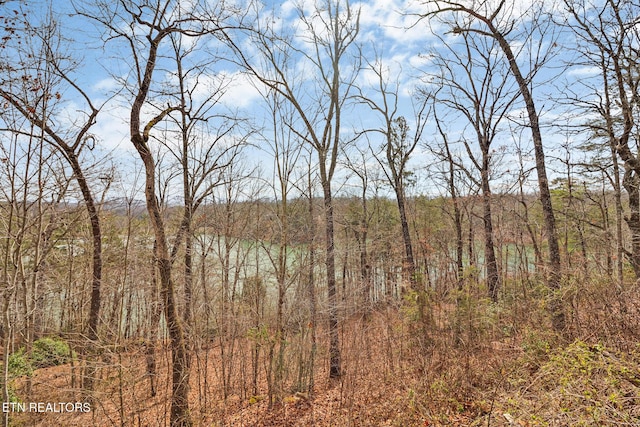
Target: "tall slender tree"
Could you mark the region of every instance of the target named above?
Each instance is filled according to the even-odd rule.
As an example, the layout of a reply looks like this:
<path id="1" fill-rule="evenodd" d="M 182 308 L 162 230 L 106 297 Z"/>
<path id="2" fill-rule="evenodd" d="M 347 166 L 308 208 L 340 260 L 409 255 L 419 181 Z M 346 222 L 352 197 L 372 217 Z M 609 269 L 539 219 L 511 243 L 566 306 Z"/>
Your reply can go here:
<path id="1" fill-rule="evenodd" d="M 130 104 L 129 117 L 129 134 L 131 142 L 144 166 L 146 206 L 154 233 L 154 255 L 157 268 L 165 319 L 171 342 L 172 358 L 172 393 L 170 422 L 172 426 L 188 426 L 193 423 L 189 410 L 189 354 L 184 332 L 183 322 L 177 311 L 175 284 L 172 275 L 172 251 L 169 246 L 167 230 L 158 195 L 157 159 L 152 146 L 151 133 L 170 114 L 187 107 L 179 102 L 161 106 L 154 103 L 154 98 L 163 91 L 157 87 L 158 77 L 156 73 L 166 59 L 165 53 L 169 52 L 171 38 L 180 35 L 195 40 L 206 35 L 214 35 L 219 32 L 223 21 L 228 17 L 224 4 L 212 5 L 213 10 L 196 3 L 187 3 L 170 0 L 152 0 L 128 1 L 123 0 L 115 2 L 100 2 L 83 6 L 78 13 L 97 22 L 105 31 L 108 42 L 122 41 L 130 70 L 130 74 L 122 83 L 133 99 Z M 173 246 L 182 245 L 183 232 Z"/>
<path id="2" fill-rule="evenodd" d="M 537 73 L 553 55 L 556 35 L 550 15 L 546 12 L 542 3 L 534 5 L 519 16 L 515 4 L 504 0 L 500 0 L 497 4 L 486 2 L 468 4 L 455 1 L 428 0 L 424 3 L 434 6 L 434 10 L 424 15 L 424 18 L 436 16 L 444 17 L 452 15 L 456 18 L 450 28 L 453 35 L 466 33 L 475 37 L 492 38 L 498 43 L 503 60 L 507 62 L 511 76 L 515 79 L 521 98 L 524 102 L 528 121 L 526 126 L 530 129 L 534 147 L 535 161 L 540 200 L 542 207 L 549 252 L 547 283 L 552 293 L 549 305 L 553 328 L 558 331 L 563 331 L 567 325 L 559 293 L 562 277 L 562 266 L 555 219 L 546 167 L 544 148 L 539 115 L 532 89 L 532 83 Z M 523 49 L 529 49 L 529 63 L 523 63 L 519 54 Z M 545 38 L 545 44 L 540 40 Z"/>
<path id="3" fill-rule="evenodd" d="M 500 284 L 500 278 L 494 244 L 493 218 L 491 210 L 492 200 L 491 181 L 493 153 L 496 149 L 491 146 L 498 134 L 500 127 L 519 95 L 509 76 L 508 66 L 496 54 L 499 48 L 494 38 L 475 38 L 469 33 L 462 33 L 460 45 L 448 45 L 439 52 L 434 52 L 439 71 L 434 79 L 440 87 L 436 103 L 456 115 L 457 113 L 470 125 L 469 136 L 463 130 L 460 139 L 471 163 L 480 175 L 479 181 L 472 172 L 467 175 L 481 188 L 483 212 L 482 217 L 484 228 L 484 264 L 489 295 L 492 300 L 497 301 Z M 480 150 L 479 157 L 468 139 L 474 140 Z M 460 164 L 456 164 L 460 170 L 467 170 Z M 449 154 L 448 159 L 454 159 Z"/>
<path id="4" fill-rule="evenodd" d="M 399 81 L 392 82 L 382 61 L 378 61 L 368 64 L 368 68 L 375 77 L 375 88 L 372 94 L 368 95 L 360 88 L 358 98 L 380 117 L 382 124 L 380 128 L 374 130 L 383 136 L 383 143 L 381 153 L 376 153 L 376 157 L 382 166 L 388 181 L 395 193 L 401 225 L 405 256 L 404 265 L 404 270 L 413 290 L 418 292 L 418 279 L 413 247 L 407 214 L 406 197 L 407 178 L 410 173 L 408 163 L 420 140 L 425 126 L 429 96 L 418 96 L 414 99 L 422 99 L 416 104 L 414 122 L 415 129 L 411 131 L 409 121 L 399 113 L 399 96 L 400 86 Z"/>
<path id="5" fill-rule="evenodd" d="M 329 306 L 330 364 L 330 378 L 338 378 L 342 373 L 338 325 L 334 222 L 334 206 L 332 184 L 336 169 L 340 146 L 344 143 L 342 132 L 342 116 L 359 68 L 360 57 L 356 42 L 360 26 L 359 22 L 360 14 L 349 3 L 338 0 L 327 0 L 310 10 L 300 6 L 296 10 L 299 25 L 304 32 L 301 37 L 279 33 L 274 27 L 275 17 L 264 17 L 258 10 L 255 26 L 248 31 L 248 35 L 258 55 L 250 57 L 230 38 L 242 66 L 256 79 L 291 103 L 301 121 L 301 127 L 294 129 L 301 139 L 311 146 L 318 158 L 318 167 L 323 194 L 325 227 L 325 263 Z M 310 89 L 309 77 L 315 87 Z M 306 70 L 305 75 L 301 75 L 300 68 Z"/>
<path id="6" fill-rule="evenodd" d="M 579 85 L 566 93 L 571 105 L 577 105 L 595 115 L 596 119 L 581 124 L 592 141 L 604 141 L 611 154 L 612 171 L 617 221 L 617 252 L 626 254 L 634 271 L 636 278 L 640 278 L 640 153 L 638 149 L 638 126 L 640 107 L 640 68 L 637 63 L 640 57 L 636 43 L 640 34 L 637 25 L 637 3 L 614 0 L 609 0 L 599 3 L 583 0 L 564 0 L 568 20 L 563 23 L 576 37 L 574 51 L 579 55 L 572 67 L 589 67 L 597 72 L 594 76 L 582 79 Z M 621 219 L 622 215 L 621 188 L 627 193 L 629 213 L 624 218 L 631 235 L 631 250 L 625 250 L 622 241 Z M 622 258 L 618 256 L 618 281 L 622 284 Z M 620 159 L 624 170 L 620 171 Z M 620 172 L 624 178 L 620 183 Z"/>
<path id="7" fill-rule="evenodd" d="M 102 274 L 102 236 L 98 205 L 94 194 L 96 190 L 90 181 L 88 173 L 81 160 L 83 151 L 91 150 L 98 138 L 90 132 L 95 124 L 99 110 L 88 94 L 76 81 L 77 77 L 73 72 L 74 58 L 69 57 L 63 50 L 62 30 L 51 11 L 42 23 L 33 25 L 25 22 L 25 43 L 17 43 L 11 60 L 14 65 L 1 67 L 10 74 L 4 76 L 0 88 L 0 95 L 11 107 L 34 127 L 40 129 L 43 140 L 50 144 L 63 155 L 73 172 L 73 176 L 79 187 L 90 222 L 93 248 L 92 265 L 91 298 L 86 333 L 90 349 L 94 349 L 98 335 Z M 84 105 L 84 113 L 68 122 L 65 117 L 54 117 L 61 112 L 64 101 L 62 93 L 73 93 Z M 91 390 L 95 368 L 91 367 L 85 378 L 85 387 Z M 14 129 L 15 132 L 21 133 L 21 129 Z"/>
<path id="8" fill-rule="evenodd" d="M 214 55 L 206 55 L 200 60 L 194 59 L 203 49 L 202 43 L 195 42 L 185 33 L 173 33 L 170 35 L 172 52 L 176 70 L 165 83 L 170 89 L 165 95 L 170 104 L 180 106 L 169 114 L 167 120 L 174 125 L 158 138 L 158 142 L 167 149 L 179 166 L 183 201 L 183 210 L 174 245 L 171 250 L 172 263 L 176 259 L 180 246 L 184 240 L 184 305 L 183 318 L 187 325 L 191 322 L 193 283 L 193 226 L 194 218 L 202 204 L 210 197 L 216 187 L 225 180 L 224 171 L 236 158 L 244 145 L 250 132 L 243 129 L 244 120 L 225 108 L 222 104 L 221 100 L 229 83 L 225 78 L 209 79 L 216 74 L 213 66 L 218 61 Z M 204 90 L 209 94 L 203 97 L 199 94 Z"/>

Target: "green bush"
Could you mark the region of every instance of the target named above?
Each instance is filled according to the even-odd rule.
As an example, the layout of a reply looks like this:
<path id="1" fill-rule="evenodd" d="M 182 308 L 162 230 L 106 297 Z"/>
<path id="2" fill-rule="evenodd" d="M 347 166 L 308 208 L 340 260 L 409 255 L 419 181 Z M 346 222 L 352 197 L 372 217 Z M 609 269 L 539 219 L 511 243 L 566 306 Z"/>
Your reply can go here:
<path id="1" fill-rule="evenodd" d="M 46 337 L 36 340 L 33 344 L 33 348 L 31 358 L 32 363 L 35 368 L 42 368 L 60 365 L 70 362 L 70 349 L 68 344 L 59 338 Z"/>
<path id="2" fill-rule="evenodd" d="M 629 352 L 620 352 L 598 343 L 586 343 L 582 341 L 576 341 L 566 347 L 549 351 L 541 344 L 549 354 L 547 359 L 528 381 L 508 381 L 520 388 L 516 390 L 509 390 L 501 399 L 497 399 L 496 406 L 497 412 L 507 412 L 524 424 L 545 425 L 597 426 L 608 425 L 640 425 L 640 417 L 637 403 L 640 399 L 640 348 Z M 501 406 L 506 401 L 507 407 Z"/>
<path id="3" fill-rule="evenodd" d="M 26 357 L 24 348 L 20 348 L 17 352 L 12 353 L 9 357 L 8 361 L 9 367 L 8 365 L 9 376 L 11 377 L 30 376 L 33 372 L 33 367 L 29 359 Z"/>
<path id="4" fill-rule="evenodd" d="M 9 375 L 14 378 L 22 376 L 28 376 L 32 374 L 34 369 L 42 368 L 60 365 L 69 362 L 71 357 L 69 345 L 60 338 L 45 337 L 37 340 L 33 343 L 32 351 L 30 357 L 27 355 L 24 346 L 9 356 L 8 364 Z"/>

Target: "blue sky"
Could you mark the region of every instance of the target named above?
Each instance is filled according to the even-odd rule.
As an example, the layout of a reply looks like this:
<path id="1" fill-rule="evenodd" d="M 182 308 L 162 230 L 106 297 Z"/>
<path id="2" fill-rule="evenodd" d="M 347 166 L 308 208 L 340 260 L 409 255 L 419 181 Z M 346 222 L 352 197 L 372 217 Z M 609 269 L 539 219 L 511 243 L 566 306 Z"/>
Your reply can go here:
<path id="1" fill-rule="evenodd" d="M 360 10 L 360 32 L 357 42 L 368 61 L 380 61 L 390 82 L 398 82 L 400 114 L 405 115 L 411 123 L 413 99 L 416 87 L 428 80 L 428 74 L 435 71 L 430 53 L 445 53 L 441 43 L 458 43 L 454 36 L 447 33 L 447 26 L 435 20 L 417 22 L 416 14 L 424 12 L 425 6 L 418 1 L 377 0 L 351 3 L 352 10 Z M 70 38 L 67 47 L 71 56 L 81 59 L 72 72 L 78 82 L 92 97 L 97 105 L 104 104 L 93 132 L 98 136 L 103 152 L 110 152 L 114 163 L 123 170 L 135 170 L 137 157 L 128 139 L 128 112 L 126 105 L 130 97 L 123 92 L 118 77 L 125 78 L 130 71 L 131 63 L 123 46 L 114 41 L 104 43 L 96 26 L 85 17 L 74 15 L 68 2 L 56 2 L 54 13 L 60 21 L 64 36 Z M 210 74 L 202 78 L 200 85 L 205 96 L 209 86 L 225 82 L 226 88 L 217 108 L 221 111 L 233 111 L 252 120 L 260 127 L 268 122 L 258 84 L 236 67 L 223 58 L 209 68 Z M 425 139 L 414 155 L 411 165 L 420 178 L 416 191 L 433 192 L 433 171 L 427 172 L 424 167 L 435 162 L 425 145 L 438 140 L 434 125 L 430 122 L 425 133 Z M 309 1 L 295 2 L 269 2 L 259 13 L 264 17 L 277 16 L 271 24 L 285 28 L 300 28 L 296 10 L 298 6 L 310 13 L 314 3 Z M 345 135 L 375 124 L 374 116 L 361 105 L 353 108 L 350 115 L 344 122 Z M 560 112 L 546 96 L 552 86 L 536 89 L 539 108 L 544 114 L 543 118 L 549 123 L 560 116 Z M 269 177 L 273 163 L 263 151 L 249 150 L 246 157 L 250 163 L 259 164 Z M 562 143 L 563 136 L 548 127 L 545 134 L 549 159 L 560 153 L 551 148 Z M 67 123 L 83 106 L 71 95 L 64 100 L 62 113 L 67 116 Z M 376 83 L 376 75 L 370 70 L 362 69 L 356 81 L 359 87 L 372 89 Z M 47 1 L 36 0 L 23 7 L 37 12 L 36 17 L 45 15 Z M 565 74 L 563 78 L 569 80 L 588 76 L 589 70 L 577 69 Z M 463 123 L 452 122 L 447 125 L 454 137 L 465 132 Z M 204 57 L 216 51 L 216 43 L 211 41 L 199 46 Z M 505 171 L 516 157 L 510 149 L 498 167 Z M 540 81 L 552 76 L 559 81 L 556 70 L 551 67 L 539 73 Z M 510 115 L 515 118 L 522 116 L 522 104 L 516 103 Z M 505 133 L 500 144 L 514 147 L 513 138 Z M 170 74 L 170 67 L 156 71 L 156 77 L 161 78 Z M 347 173 L 341 173 L 336 189 L 345 183 Z M 514 2 L 514 9 L 528 6 L 529 2 Z M 523 144 L 528 152 L 528 135 L 523 131 Z M 551 62 L 550 66 L 557 66 L 566 55 Z M 368 161 L 371 168 L 377 168 L 377 163 L 369 157 Z M 379 143 L 372 136 L 375 146 Z M 201 58 L 197 52 L 194 58 Z M 463 157 L 463 149 L 458 150 Z M 443 38 L 438 39 L 433 33 Z"/>
<path id="2" fill-rule="evenodd" d="M 352 10 L 360 10 L 360 32 L 358 43 L 372 62 L 377 54 L 388 74 L 389 80 L 398 80 L 400 97 L 399 104 L 407 118 L 412 115 L 411 98 L 422 72 L 418 69 L 425 64 L 422 48 L 433 38 L 423 25 L 414 25 L 416 18 L 406 13 L 416 11 L 416 7 L 408 7 L 406 2 L 373 1 L 352 3 Z M 251 117 L 260 127 L 264 122 L 264 108 L 259 106 L 263 102 L 258 83 L 234 66 L 223 60 L 213 68 L 218 74 L 209 79 L 223 79 L 228 83 L 221 99 L 221 107 L 236 111 L 241 115 Z M 117 45 L 113 43 L 103 50 L 99 40 L 92 40 L 90 49 L 83 49 L 86 56 L 82 71 L 78 70 L 80 76 L 91 78 L 86 83 L 95 96 L 103 99 L 111 92 L 119 89 L 119 84 L 109 73 L 126 72 L 127 62 L 111 58 L 118 55 L 113 49 Z M 103 146 L 117 157 L 125 157 L 129 152 L 134 159 L 133 150 L 128 140 L 127 118 L 128 112 L 122 105 L 122 99 L 116 98 L 105 105 L 95 131 L 102 139 Z M 276 2 L 260 11 L 261 16 L 278 15 L 283 27 L 294 27 L 299 24 L 295 2 Z M 353 133 L 371 125 L 368 119 L 371 115 L 361 109 L 344 121 L 344 132 Z M 261 153 L 251 149 L 247 155 L 250 162 L 257 162 L 268 176 L 272 167 L 271 162 Z M 80 23 L 88 38 L 95 37 L 94 27 L 78 16 L 69 18 L 69 25 L 74 22 Z M 374 84 L 370 71 L 363 70 L 357 79 L 359 86 L 365 87 Z M 310 1 L 301 5 L 306 12 L 314 8 Z M 415 163 L 423 161 L 418 151 Z M 378 164 L 369 158 L 375 168 Z M 159 71 L 155 76 L 162 76 Z"/>

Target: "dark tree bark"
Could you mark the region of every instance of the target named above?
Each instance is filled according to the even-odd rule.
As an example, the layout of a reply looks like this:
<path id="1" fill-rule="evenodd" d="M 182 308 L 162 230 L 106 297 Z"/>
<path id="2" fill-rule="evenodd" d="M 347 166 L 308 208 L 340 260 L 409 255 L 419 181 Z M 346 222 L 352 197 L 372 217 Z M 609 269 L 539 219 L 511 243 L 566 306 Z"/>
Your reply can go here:
<path id="1" fill-rule="evenodd" d="M 248 31 L 268 68 L 254 62 L 255 58 L 250 58 L 231 39 L 227 40 L 235 51 L 241 65 L 266 86 L 280 95 L 290 103 L 302 122 L 301 127 L 294 132 L 313 149 L 318 157 L 319 172 L 323 194 L 325 227 L 325 265 L 327 278 L 329 334 L 330 340 L 330 378 L 339 378 L 342 374 L 341 352 L 339 343 L 336 284 L 333 201 L 332 182 L 342 141 L 342 111 L 359 69 L 359 64 L 353 64 L 350 76 L 346 62 L 359 30 L 359 13 L 353 10 L 348 2 L 344 3 L 340 0 L 328 0 L 316 6 L 315 13 L 321 9 L 327 13 L 327 18 L 317 21 L 303 8 L 298 8 L 298 16 L 308 35 L 307 41 L 310 52 L 297 46 L 289 39 L 290 35 L 276 34 L 273 28 L 261 28 L 258 20 L 255 28 Z M 298 78 L 292 70 L 292 58 L 304 59 L 311 64 L 315 73 L 317 86 L 310 92 L 302 85 L 298 86 Z M 315 93 L 310 98 L 309 92 Z"/>
<path id="2" fill-rule="evenodd" d="M 172 426 L 191 426 L 188 402 L 189 384 L 189 367 L 188 354 L 182 324 L 176 309 L 174 284 L 171 275 L 171 260 L 164 228 L 164 224 L 155 190 L 155 163 L 153 156 L 146 143 L 146 139 L 140 131 L 140 112 L 146 96 L 145 86 L 141 86 L 141 90 L 132 107 L 130 129 L 132 142 L 139 154 L 145 166 L 145 195 L 147 208 L 153 228 L 156 246 L 155 251 L 156 265 L 158 269 L 161 293 L 167 325 L 171 342 L 172 356 L 172 390 L 171 413 L 170 417 Z M 157 44 L 150 52 L 154 55 L 157 48 Z M 148 80 L 146 87 L 148 91 Z"/>
<path id="3" fill-rule="evenodd" d="M 493 239 L 493 223 L 491 211 L 492 196 L 489 181 L 489 153 L 483 150 L 481 178 L 482 185 L 483 215 L 485 249 L 484 253 L 485 259 L 485 265 L 487 273 L 487 284 L 490 298 L 495 302 L 498 300 L 498 291 L 500 287 L 500 281 Z"/>
<path id="4" fill-rule="evenodd" d="M 549 287 L 554 293 L 559 291 L 562 278 L 562 266 L 556 228 L 556 224 L 547 174 L 543 142 L 540 128 L 539 119 L 533 96 L 529 88 L 529 83 L 522 73 L 509 43 L 502 32 L 495 27 L 492 21 L 484 19 L 491 34 L 498 42 L 509 64 L 512 73 L 518 85 L 522 97 L 525 103 L 534 146 L 535 162 L 540 195 L 539 196 L 542 207 L 549 251 L 549 268 L 547 282 Z M 557 295 L 553 295 L 549 306 L 554 330 L 563 331 L 567 325 L 561 301 Z M 502 0 L 501 5 L 506 1 Z"/>
<path id="5" fill-rule="evenodd" d="M 175 41 L 173 54 L 181 67 L 182 52 L 179 48 L 179 37 L 184 36 L 193 41 L 206 36 L 213 36 L 222 32 L 220 21 L 234 15 L 227 11 L 224 3 L 200 4 L 187 4 L 164 0 L 155 2 L 146 0 L 109 2 L 100 0 L 95 4 L 85 4 L 84 8 L 78 8 L 77 13 L 95 21 L 106 30 L 105 38 L 110 44 L 120 40 L 131 68 L 130 81 L 125 82 L 134 98 L 131 106 L 129 127 L 130 139 L 144 166 L 145 178 L 145 200 L 155 239 L 154 253 L 163 308 L 171 344 L 172 395 L 171 399 L 170 422 L 171 426 L 191 426 L 192 420 L 189 411 L 189 390 L 190 358 L 183 328 L 183 316 L 177 315 L 176 292 L 172 275 L 172 266 L 178 249 L 190 231 L 191 221 L 199 200 L 195 194 L 199 184 L 195 183 L 185 195 L 186 208 L 172 250 L 170 250 L 160 203 L 161 190 L 157 186 L 157 163 L 149 143 L 150 135 L 156 126 L 173 112 L 180 111 L 183 115 L 177 124 L 184 124 L 186 106 L 181 92 L 176 101 L 175 94 L 166 91 L 167 86 L 153 85 L 156 69 L 165 66 L 170 54 L 167 44 L 170 40 Z M 143 110 L 157 102 L 167 107 L 155 107 L 156 116 L 144 125 L 141 118 Z M 190 298 L 192 271 L 190 256 L 192 248 L 187 248 L 187 291 L 186 300 Z M 182 143 L 189 142 L 183 133 Z M 154 96 L 162 97 L 164 101 L 157 101 Z M 192 317 L 188 309 L 185 318 Z"/>
<path id="6" fill-rule="evenodd" d="M 420 141 L 426 120 L 426 109 L 429 95 L 425 93 L 419 94 L 420 103 L 416 106 L 415 129 L 411 136 L 409 126 L 405 117 L 398 115 L 399 82 L 391 84 L 381 61 L 368 64 L 369 69 L 376 77 L 376 91 L 370 95 L 360 90 L 358 99 L 382 117 L 382 127 L 378 129 L 367 130 L 366 132 L 376 132 L 382 134 L 384 140 L 381 153 L 375 156 L 381 165 L 388 181 L 395 193 L 400 220 L 404 252 L 403 269 L 404 279 L 408 281 L 412 289 L 416 292 L 420 292 L 406 204 L 406 187 L 408 171 L 408 163 L 412 154 Z"/>
<path id="7" fill-rule="evenodd" d="M 42 130 L 45 136 L 45 140 L 61 153 L 70 165 L 77 183 L 80 189 L 90 223 L 92 242 L 92 272 L 90 306 L 86 329 L 89 353 L 93 352 L 97 343 L 100 312 L 102 272 L 102 235 L 98 207 L 90 184 L 80 161 L 80 156 L 87 143 L 93 142 L 94 136 L 90 134 L 90 130 L 96 122 L 99 111 L 94 105 L 86 92 L 73 81 L 68 70 L 62 65 L 63 59 L 53 48 L 59 35 L 55 25 L 50 25 L 43 33 L 39 32 L 42 51 L 44 56 L 41 60 L 46 62 L 45 68 L 49 74 L 75 91 L 85 103 L 88 110 L 74 137 L 69 140 L 63 136 L 64 131 L 58 130 L 48 120 L 46 112 L 48 107 L 39 103 L 55 98 L 52 87 L 32 88 L 31 92 L 42 90 L 51 91 L 42 95 L 37 105 L 31 105 L 31 101 L 0 87 L 0 96 L 34 126 Z M 90 366 L 88 371 L 84 378 L 83 387 L 90 391 L 93 387 L 93 382 L 95 374 L 95 367 Z"/>
<path id="8" fill-rule="evenodd" d="M 315 244 L 316 232 L 315 215 L 312 179 L 311 172 L 311 162 L 309 158 L 308 172 L 307 176 L 308 182 L 308 210 L 309 232 L 309 262 L 308 260 L 307 290 L 310 308 L 311 333 L 311 350 L 309 364 L 309 381 L 308 392 L 311 397 L 314 392 L 315 378 L 314 374 L 315 366 L 315 359 L 317 351 L 317 307 L 315 277 Z"/>
<path id="9" fill-rule="evenodd" d="M 147 143 L 151 129 L 163 119 L 172 109 L 164 110 L 143 128 L 141 120 L 141 111 L 146 101 L 150 88 L 160 43 L 171 31 L 160 31 L 150 40 L 148 56 L 138 91 L 132 106 L 130 116 L 130 133 L 131 141 L 138 153 L 144 165 L 145 175 L 145 195 L 146 203 L 155 238 L 155 254 L 160 282 L 161 295 L 171 343 L 172 355 L 172 394 L 170 420 L 172 426 L 188 426 L 192 424 L 188 406 L 189 383 L 189 358 L 181 320 L 177 314 L 174 285 L 171 274 L 172 263 L 165 231 L 165 227 L 156 191 L 156 167 L 154 157 Z"/>
<path id="10" fill-rule="evenodd" d="M 476 34 L 481 37 L 493 38 L 498 44 L 503 55 L 508 64 L 510 72 L 516 82 L 527 112 L 528 123 L 533 141 L 540 202 L 541 202 L 549 251 L 549 261 L 547 279 L 547 284 L 552 293 L 549 307 L 553 328 L 557 331 L 563 331 L 566 326 L 565 316 L 559 294 L 562 276 L 562 266 L 554 213 L 546 168 L 544 149 L 538 114 L 533 96 L 530 89 L 530 82 L 536 72 L 541 68 L 544 57 L 531 65 L 531 74 L 525 76 L 517 60 L 507 36 L 515 24 L 509 20 L 502 29 L 498 22 L 500 13 L 505 10 L 506 0 L 501 0 L 494 9 L 483 12 L 453 1 L 444 1 L 436 4 L 437 10 L 430 15 L 447 13 L 462 14 L 474 19 L 460 26 L 456 24 L 452 30 L 454 34 Z M 531 21 L 541 31 L 545 31 L 539 15 Z"/>
<path id="11" fill-rule="evenodd" d="M 621 229 L 617 231 L 618 252 L 625 252 L 634 271 L 635 278 L 640 278 L 640 156 L 637 150 L 637 112 L 640 105 L 640 69 L 638 65 L 637 39 L 640 35 L 637 26 L 637 4 L 618 0 L 609 0 L 597 5 L 578 0 L 564 0 L 565 7 L 572 19 L 567 25 L 581 43 L 575 48 L 587 65 L 597 67 L 602 84 L 588 88 L 597 95 L 598 103 L 589 103 L 582 99 L 576 100 L 579 104 L 599 115 L 600 121 L 585 124 L 596 138 L 604 138 L 610 147 L 613 156 L 615 197 L 617 218 L 621 218 L 620 183 L 629 197 L 629 213 L 624 218 L 631 235 L 631 251 L 624 250 L 621 241 Z M 619 182 L 619 168 L 617 156 L 621 159 L 624 168 L 622 183 Z M 622 266 L 619 259 L 618 269 L 619 283 L 622 283 Z"/>
<path id="12" fill-rule="evenodd" d="M 330 346 L 329 350 L 330 360 L 330 378 L 339 378 L 342 374 L 341 353 L 340 349 L 338 325 L 337 300 L 335 266 L 334 217 L 331 184 L 327 179 L 325 171 L 325 177 L 321 178 L 322 182 L 325 217 L 325 264 L 327 272 L 327 284 L 329 312 L 329 330 Z M 321 177 L 323 168 L 321 164 Z"/>
<path id="13" fill-rule="evenodd" d="M 454 163 L 467 177 L 482 190 L 482 215 L 484 234 L 484 265 L 489 296 L 494 302 L 498 300 L 498 292 L 501 286 L 501 280 L 498 268 L 493 231 L 491 177 L 492 145 L 498 133 L 499 128 L 519 94 L 509 86 L 509 70 L 496 54 L 499 50 L 496 41 L 492 39 L 474 38 L 472 33 L 461 33 L 462 43 L 447 48 L 438 52 L 441 56 L 437 61 L 440 70 L 438 103 L 455 114 L 460 114 L 471 126 L 470 132 L 480 150 L 480 155 L 476 154 L 464 133 L 460 138 L 471 163 L 479 174 L 480 178 L 465 167 L 462 161 L 457 161 L 452 157 L 443 130 L 439 131 L 445 139 L 448 163 Z"/>

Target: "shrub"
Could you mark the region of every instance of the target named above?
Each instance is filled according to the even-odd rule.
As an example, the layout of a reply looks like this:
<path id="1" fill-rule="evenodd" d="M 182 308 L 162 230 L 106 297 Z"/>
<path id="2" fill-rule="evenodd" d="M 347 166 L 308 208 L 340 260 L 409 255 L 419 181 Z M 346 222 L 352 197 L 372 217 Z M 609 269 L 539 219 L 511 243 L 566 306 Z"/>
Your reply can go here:
<path id="1" fill-rule="evenodd" d="M 33 367 L 29 359 L 26 357 L 24 348 L 20 348 L 17 352 L 12 353 L 9 357 L 8 361 L 9 367 L 8 365 L 9 376 L 14 378 L 22 376 L 30 376 L 33 372 Z"/>
<path id="2" fill-rule="evenodd" d="M 34 369 L 42 368 L 60 365 L 69 362 L 71 358 L 70 349 L 68 344 L 60 338 L 45 337 L 37 340 L 33 343 L 32 351 L 30 357 L 27 355 L 24 346 L 9 356 L 8 364 L 9 375 L 14 378 L 22 376 L 28 376 L 32 374 Z"/>
<path id="3" fill-rule="evenodd" d="M 42 368 L 60 365 L 70 361 L 70 350 L 69 346 L 66 342 L 59 338 L 46 337 L 36 340 L 33 344 L 33 348 L 31 358 L 32 363 L 35 368 Z"/>
<path id="4" fill-rule="evenodd" d="M 640 397 L 640 348 L 628 353 L 619 352 L 597 343 L 591 345 L 579 340 L 562 349 L 554 351 L 530 380 L 523 384 L 518 392 L 508 394 L 506 411 L 525 423 L 553 425 L 637 425 L 640 420 L 640 408 L 638 404 Z"/>

